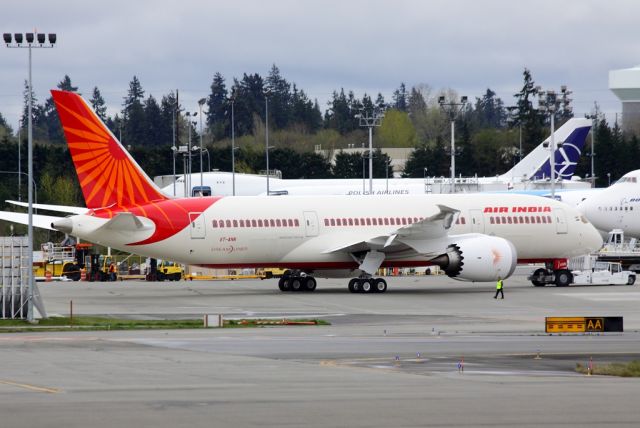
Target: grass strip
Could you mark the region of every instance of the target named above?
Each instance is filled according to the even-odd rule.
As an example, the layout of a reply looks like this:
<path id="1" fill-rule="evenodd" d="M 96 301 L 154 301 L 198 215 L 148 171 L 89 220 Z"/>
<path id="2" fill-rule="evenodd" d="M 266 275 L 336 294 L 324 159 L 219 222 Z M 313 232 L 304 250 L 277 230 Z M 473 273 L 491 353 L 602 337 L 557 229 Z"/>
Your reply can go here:
<path id="1" fill-rule="evenodd" d="M 139 320 L 116 318 L 84 316 L 77 316 L 72 319 L 68 317 L 54 317 L 38 320 L 38 324 L 31 324 L 24 320 L 0 320 L 0 333 L 21 332 L 67 331 L 71 329 L 93 331 L 116 330 L 178 329 L 200 329 L 205 328 L 202 319 L 154 320 Z M 243 319 L 241 320 L 224 320 L 224 328 L 256 328 L 272 326 L 286 326 L 301 325 L 305 326 L 322 325 L 331 325 L 324 320 L 306 319 L 284 319 L 280 320 L 264 319 Z"/>
<path id="2" fill-rule="evenodd" d="M 628 363 L 593 364 L 592 375 L 600 375 L 624 377 L 640 377 L 640 360 L 635 360 Z M 576 371 L 583 374 L 588 374 L 588 366 L 577 363 L 576 366 Z"/>

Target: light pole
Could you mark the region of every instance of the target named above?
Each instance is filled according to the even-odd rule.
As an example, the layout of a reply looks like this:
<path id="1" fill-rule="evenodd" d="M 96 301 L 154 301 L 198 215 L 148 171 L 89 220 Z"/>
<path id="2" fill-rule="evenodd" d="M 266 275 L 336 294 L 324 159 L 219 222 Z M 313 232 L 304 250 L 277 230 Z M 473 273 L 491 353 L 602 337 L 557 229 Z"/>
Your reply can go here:
<path id="1" fill-rule="evenodd" d="M 390 157 L 387 157 L 385 163 L 385 168 L 386 186 L 386 192 L 388 195 L 388 178 L 389 180 L 388 173 L 389 167 L 392 160 Z"/>
<path id="2" fill-rule="evenodd" d="M 203 98 L 198 101 L 200 117 L 200 177 L 201 181 L 200 185 L 202 189 L 203 185 L 203 161 L 202 157 L 203 139 L 202 118 L 202 107 L 205 103 L 207 99 Z"/>
<path id="3" fill-rule="evenodd" d="M 18 201 L 21 202 L 21 175 L 20 177 L 21 171 L 21 138 L 22 120 L 19 120 L 18 125 L 19 125 L 18 132 L 18 186 Z"/>
<path id="4" fill-rule="evenodd" d="M 455 121 L 458 115 L 467 103 L 467 96 L 462 96 L 459 103 L 452 101 L 446 102 L 445 96 L 439 96 L 438 101 L 440 106 L 450 120 L 451 130 L 451 165 L 450 169 L 451 175 L 451 185 L 452 193 L 455 193 Z"/>
<path id="5" fill-rule="evenodd" d="M 174 105 L 174 108 L 172 114 L 172 146 L 171 148 L 173 156 L 173 196 L 176 197 L 176 153 L 177 149 L 176 144 L 176 110 Z"/>
<path id="6" fill-rule="evenodd" d="M 266 143 L 265 141 L 266 161 L 266 178 L 267 196 L 271 195 L 270 194 L 269 182 L 270 176 L 269 178 L 270 173 L 269 168 L 269 136 L 268 113 L 268 98 L 271 93 L 272 92 L 268 90 L 264 92 L 265 98 L 265 135 Z"/>
<path id="7" fill-rule="evenodd" d="M 516 113 L 517 107 L 515 106 L 510 106 L 512 107 L 507 107 L 508 115 L 508 122 L 512 125 L 517 121 L 517 117 Z M 519 133 L 519 161 L 522 161 L 523 152 L 522 149 L 522 125 L 523 124 L 518 121 Z"/>
<path id="8" fill-rule="evenodd" d="M 360 108 L 360 112 L 354 116 L 359 120 L 359 126 L 368 128 L 369 138 L 369 193 L 373 194 L 373 156 L 372 137 L 373 127 L 380 127 L 385 114 L 383 109 L 375 107 L 373 113 L 372 111 L 370 116 L 368 111 L 365 115 L 364 108 Z"/>
<path id="9" fill-rule="evenodd" d="M 611 182 L 611 173 L 608 172 L 607 174 L 608 180 L 608 185 L 610 188 Z"/>
<path id="10" fill-rule="evenodd" d="M 33 265 L 33 188 L 32 184 L 33 176 L 33 148 L 32 115 L 32 105 L 33 101 L 32 96 L 33 89 L 32 82 L 32 48 L 51 48 L 55 45 L 57 38 L 56 33 L 48 33 L 49 46 L 45 46 L 47 36 L 43 33 L 26 33 L 24 36 L 27 45 L 23 47 L 23 33 L 14 33 L 15 43 L 12 43 L 12 35 L 4 32 L 3 37 L 4 41 L 9 48 L 28 48 L 28 174 L 29 178 L 28 185 L 28 245 L 29 249 L 28 254 L 28 312 L 27 317 L 29 322 L 33 322 L 33 305 L 34 281 L 32 265 Z"/>
<path id="11" fill-rule="evenodd" d="M 174 144 L 171 148 L 172 152 L 173 164 L 173 196 L 176 197 L 176 154 L 177 148 L 175 145 L 175 141 Z"/>
<path id="12" fill-rule="evenodd" d="M 556 153 L 555 130 L 555 115 L 558 110 L 561 101 L 565 102 L 569 101 L 568 96 L 571 92 L 567 90 L 567 87 L 563 85 L 561 88 L 561 93 L 562 99 L 558 99 L 556 92 L 552 90 L 544 91 L 538 89 L 539 101 L 539 107 L 542 112 L 548 112 L 550 116 L 551 135 L 550 139 L 551 150 L 550 159 L 551 191 L 551 198 L 555 200 L 555 183 L 556 179 L 555 162 Z M 562 146 L 562 142 L 559 142 L 558 146 Z"/>
<path id="13" fill-rule="evenodd" d="M 595 135 L 598 124 L 599 108 L 597 102 L 594 102 L 594 108 L 595 112 L 591 115 L 586 115 L 587 118 L 592 118 L 593 122 L 591 130 L 591 151 L 589 155 L 591 159 L 590 158 L 591 170 L 591 188 L 595 187 L 595 177 L 594 167 L 595 147 Z"/>
<path id="14" fill-rule="evenodd" d="M 229 100 L 231 103 L 231 123 L 232 145 L 232 195 L 235 196 L 235 127 L 234 112 L 235 96 L 235 92 Z"/>
<path id="15" fill-rule="evenodd" d="M 190 194 L 192 189 L 191 188 L 191 175 L 192 170 L 191 147 L 192 142 L 191 139 L 191 131 L 193 124 L 190 118 L 192 117 L 195 118 L 198 113 L 196 112 L 186 112 L 185 114 L 187 118 L 188 132 L 188 136 L 187 153 L 188 157 L 187 164 L 187 188 Z"/>

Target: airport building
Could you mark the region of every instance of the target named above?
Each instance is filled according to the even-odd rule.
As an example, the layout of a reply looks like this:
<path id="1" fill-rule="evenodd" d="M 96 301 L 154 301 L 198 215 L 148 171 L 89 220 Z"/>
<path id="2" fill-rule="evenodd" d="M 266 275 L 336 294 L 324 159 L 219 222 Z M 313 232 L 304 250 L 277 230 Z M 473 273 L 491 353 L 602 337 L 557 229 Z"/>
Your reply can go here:
<path id="1" fill-rule="evenodd" d="M 622 104 L 622 129 L 627 132 L 631 132 L 640 135 L 640 65 L 630 68 L 609 71 L 609 88 L 620 100 Z"/>

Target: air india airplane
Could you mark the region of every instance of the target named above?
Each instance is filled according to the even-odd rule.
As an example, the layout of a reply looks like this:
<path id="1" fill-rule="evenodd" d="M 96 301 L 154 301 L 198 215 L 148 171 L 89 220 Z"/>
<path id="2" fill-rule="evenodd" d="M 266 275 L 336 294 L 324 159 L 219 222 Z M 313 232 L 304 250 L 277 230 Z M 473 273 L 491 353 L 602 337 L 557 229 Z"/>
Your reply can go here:
<path id="1" fill-rule="evenodd" d="M 553 200 L 527 195 L 510 194 L 390 195 L 359 198 L 344 196 L 293 196 L 285 198 L 269 196 L 205 197 L 172 199 L 160 191 L 82 98 L 75 93 L 53 90 L 53 95 L 86 203 L 86 208 L 48 207 L 73 214 L 67 217 L 35 216 L 34 225 L 53 229 L 96 243 L 150 257 L 173 260 L 192 265 L 215 268 L 280 266 L 288 268 L 290 272 L 278 281 L 281 291 L 315 290 L 317 277 L 351 277 L 347 288 L 352 292 L 384 292 L 388 288 L 385 279 L 374 277 L 379 267 L 416 267 L 438 264 L 451 278 L 468 281 L 491 281 L 511 276 L 518 262 L 547 262 L 561 272 L 567 268 L 561 263 L 571 256 L 584 254 L 600 248 L 602 241 L 599 233 L 577 210 Z M 25 214 L 2 212 L 0 218 L 25 223 Z"/>

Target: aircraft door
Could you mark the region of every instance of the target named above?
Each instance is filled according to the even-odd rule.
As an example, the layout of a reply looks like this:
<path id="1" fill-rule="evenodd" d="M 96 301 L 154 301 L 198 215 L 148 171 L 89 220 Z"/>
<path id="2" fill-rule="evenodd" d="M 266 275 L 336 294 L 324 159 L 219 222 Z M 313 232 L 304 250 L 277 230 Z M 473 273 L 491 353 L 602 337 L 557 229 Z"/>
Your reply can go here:
<path id="1" fill-rule="evenodd" d="M 469 221 L 471 225 L 471 233 L 484 233 L 484 220 L 482 210 L 470 210 L 469 212 L 470 216 Z"/>
<path id="2" fill-rule="evenodd" d="M 190 235 L 191 239 L 205 239 L 206 231 L 204 214 L 200 212 L 189 212 L 190 228 Z"/>
<path id="3" fill-rule="evenodd" d="M 554 208 L 553 211 L 553 215 L 555 219 L 556 225 L 556 234 L 565 234 L 568 232 L 568 228 L 566 218 L 566 214 L 564 210 L 560 208 Z"/>
<path id="4" fill-rule="evenodd" d="M 316 212 L 310 211 L 304 211 L 303 214 L 304 218 L 305 234 L 307 237 L 314 236 L 318 236 L 318 220 Z"/>

